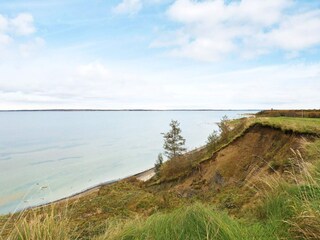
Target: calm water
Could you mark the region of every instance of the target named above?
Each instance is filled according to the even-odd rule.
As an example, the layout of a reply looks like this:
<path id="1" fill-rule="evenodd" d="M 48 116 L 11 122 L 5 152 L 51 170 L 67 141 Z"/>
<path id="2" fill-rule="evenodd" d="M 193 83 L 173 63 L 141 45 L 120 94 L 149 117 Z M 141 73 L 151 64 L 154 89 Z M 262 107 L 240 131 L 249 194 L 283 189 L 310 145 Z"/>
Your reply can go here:
<path id="1" fill-rule="evenodd" d="M 182 134 L 186 139 L 187 149 L 191 150 L 204 144 L 208 135 L 213 129 L 217 129 L 216 124 L 224 114 L 231 118 L 240 117 L 240 114 L 249 112 L 231 111 L 185 111 L 161 112 L 0 112 L 0 213 L 6 213 L 27 207 L 59 199 L 70 195 L 103 182 L 118 179 L 144 170 L 153 166 L 158 154 L 162 149 L 163 139 L 160 133 L 168 131 L 171 119 L 178 120 L 181 124 Z"/>

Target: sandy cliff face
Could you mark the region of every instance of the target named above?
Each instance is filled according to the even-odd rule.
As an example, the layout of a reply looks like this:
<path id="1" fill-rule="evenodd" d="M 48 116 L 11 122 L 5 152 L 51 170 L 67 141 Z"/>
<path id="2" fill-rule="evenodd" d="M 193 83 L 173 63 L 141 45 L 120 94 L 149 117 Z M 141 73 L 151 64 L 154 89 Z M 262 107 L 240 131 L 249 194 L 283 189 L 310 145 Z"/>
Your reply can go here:
<path id="1" fill-rule="evenodd" d="M 258 125 L 254 125 L 247 130 L 243 135 L 216 153 L 209 159 L 201 164 L 188 176 L 171 185 L 169 191 L 175 192 L 183 197 L 189 197 L 201 194 L 206 194 L 211 193 L 214 200 L 214 195 L 229 191 L 231 188 L 238 192 L 245 191 L 263 179 L 276 176 L 289 177 L 291 171 L 294 166 L 296 161 L 294 151 L 304 152 L 304 145 L 309 141 L 313 141 L 313 137 L 289 132 L 286 133 L 278 129 Z"/>

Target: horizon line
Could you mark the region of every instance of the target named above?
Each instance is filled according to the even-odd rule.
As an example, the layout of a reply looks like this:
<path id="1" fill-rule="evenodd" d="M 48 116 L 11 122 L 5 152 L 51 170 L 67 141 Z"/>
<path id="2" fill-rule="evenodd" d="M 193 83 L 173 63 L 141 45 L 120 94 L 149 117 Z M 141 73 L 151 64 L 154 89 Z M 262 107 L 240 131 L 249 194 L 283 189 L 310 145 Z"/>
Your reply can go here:
<path id="1" fill-rule="evenodd" d="M 196 109 L 189 108 L 191 109 L 186 108 L 168 109 L 146 109 L 140 108 L 142 109 L 136 108 L 138 109 L 10 109 L 4 110 L 6 109 L 1 110 L 0 108 L 0 112 L 23 112 L 42 111 L 260 111 L 265 109 L 220 109 L 200 108 L 194 108 Z"/>

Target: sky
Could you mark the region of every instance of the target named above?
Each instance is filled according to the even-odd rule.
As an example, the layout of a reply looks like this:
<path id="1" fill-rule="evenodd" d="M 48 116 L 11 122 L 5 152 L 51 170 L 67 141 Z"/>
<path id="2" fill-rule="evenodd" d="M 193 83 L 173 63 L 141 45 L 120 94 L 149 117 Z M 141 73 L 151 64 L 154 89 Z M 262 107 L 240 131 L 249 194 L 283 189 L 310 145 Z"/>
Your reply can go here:
<path id="1" fill-rule="evenodd" d="M 0 109 L 120 109 L 196 109 L 200 108 L 221 109 L 267 109 L 320 108 L 320 0 L 130 0 L 0 0 Z"/>

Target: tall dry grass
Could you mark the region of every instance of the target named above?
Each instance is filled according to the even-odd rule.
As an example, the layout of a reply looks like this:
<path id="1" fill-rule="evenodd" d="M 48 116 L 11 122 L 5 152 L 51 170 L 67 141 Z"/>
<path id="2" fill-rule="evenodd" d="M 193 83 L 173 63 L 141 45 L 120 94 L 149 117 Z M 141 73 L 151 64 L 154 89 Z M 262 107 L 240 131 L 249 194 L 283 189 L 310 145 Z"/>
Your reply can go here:
<path id="1" fill-rule="evenodd" d="M 256 211 L 256 214 L 261 221 L 265 221 L 276 232 L 281 236 L 285 236 L 292 239 L 320 239 L 320 167 L 319 162 L 320 158 L 316 159 L 313 163 L 305 160 L 300 152 L 292 150 L 293 156 L 290 160 L 291 164 L 291 170 L 287 172 L 287 181 L 277 174 L 266 179 L 261 179 L 262 184 L 255 188 L 265 193 L 265 198 L 263 204 L 258 207 Z"/>
<path id="2" fill-rule="evenodd" d="M 21 212 L 16 216 L 8 219 L 7 225 L 9 226 L 10 231 L 7 231 L 6 236 L 2 235 L 0 238 L 2 240 L 6 239 L 11 240 L 60 240 L 79 239 L 74 229 L 72 229 L 71 225 L 69 220 L 67 207 L 62 209 L 58 209 L 54 206 L 43 209 L 37 209 L 25 210 Z"/>

